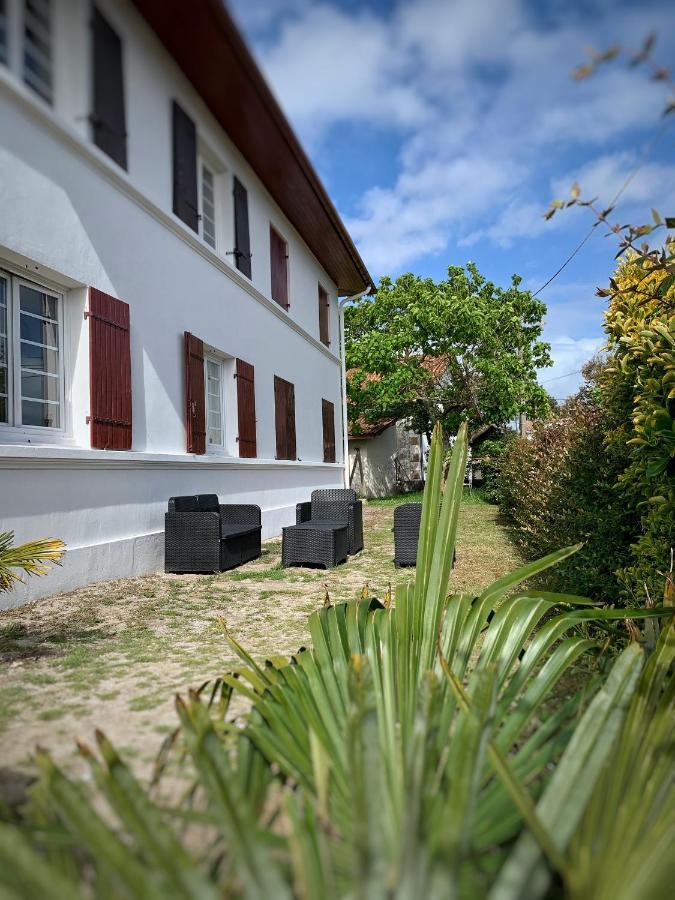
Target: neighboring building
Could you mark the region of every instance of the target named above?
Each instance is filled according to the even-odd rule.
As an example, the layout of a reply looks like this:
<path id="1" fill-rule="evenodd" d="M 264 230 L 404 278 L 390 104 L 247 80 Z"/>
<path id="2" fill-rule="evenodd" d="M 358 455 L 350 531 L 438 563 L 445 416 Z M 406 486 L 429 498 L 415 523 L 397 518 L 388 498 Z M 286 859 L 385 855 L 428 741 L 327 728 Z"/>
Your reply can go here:
<path id="1" fill-rule="evenodd" d="M 372 282 L 341 220 L 220 0 L 0 0 L 0 530 L 15 530 L 17 542 L 45 536 L 61 537 L 69 547 L 63 567 L 4 598 L 14 603 L 106 579 L 156 571 L 163 566 L 163 519 L 169 495 L 214 491 L 224 501 L 260 504 L 266 538 L 294 519 L 295 504 L 316 487 L 344 484 L 339 297 L 369 288 Z"/>
<path id="2" fill-rule="evenodd" d="M 380 498 L 423 488 L 427 447 L 426 436 L 411 431 L 405 421 L 388 418 L 372 424 L 361 421 L 358 434 L 349 434 L 349 466 L 350 484 L 360 496 L 368 498 Z"/>

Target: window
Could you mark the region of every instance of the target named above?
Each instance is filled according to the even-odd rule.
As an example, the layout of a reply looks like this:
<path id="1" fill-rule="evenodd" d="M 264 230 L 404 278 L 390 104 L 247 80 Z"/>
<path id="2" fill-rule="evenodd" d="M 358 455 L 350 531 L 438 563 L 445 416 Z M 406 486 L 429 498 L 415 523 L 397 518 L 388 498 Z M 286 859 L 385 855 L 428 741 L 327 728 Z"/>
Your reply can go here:
<path id="1" fill-rule="evenodd" d="M 289 309 L 288 292 L 288 247 L 286 242 L 274 228 L 270 225 L 270 248 L 271 270 L 271 293 L 272 299 L 285 309 Z"/>
<path id="2" fill-rule="evenodd" d="M 212 248 L 216 249 L 216 223 L 215 200 L 215 178 L 213 172 L 205 163 L 201 161 L 200 168 L 200 235 Z"/>
<path id="3" fill-rule="evenodd" d="M 318 289 L 319 334 L 321 342 L 326 346 L 330 346 L 329 331 L 329 299 L 327 291 L 319 284 Z"/>
<path id="4" fill-rule="evenodd" d="M 50 0 L 25 0 L 24 7 L 24 35 L 23 76 L 25 83 L 46 101 L 51 104 L 53 98 L 52 75 L 51 30 L 51 5 Z"/>
<path id="5" fill-rule="evenodd" d="M 177 102 L 173 101 L 172 110 L 173 164 L 173 212 L 195 232 L 199 232 L 197 161 L 197 139 L 195 123 Z"/>
<path id="6" fill-rule="evenodd" d="M 125 108 L 122 50 L 121 39 L 95 6 L 93 13 L 92 27 L 93 39 L 93 78 L 91 123 L 93 132 L 93 141 L 98 147 L 123 168 L 127 167 Z"/>
<path id="7" fill-rule="evenodd" d="M 206 416 L 207 443 L 210 448 L 224 448 L 223 393 L 223 366 L 222 361 L 214 357 L 206 356 L 205 361 Z"/>
<path id="8" fill-rule="evenodd" d="M 0 63 L 6 64 L 8 60 L 7 33 L 7 0 L 0 0 Z"/>
<path id="9" fill-rule="evenodd" d="M 16 277 L 0 272 L 0 422 L 12 425 L 58 429 L 63 427 L 63 362 L 62 339 L 62 301 L 59 295 Z"/>
<path id="10" fill-rule="evenodd" d="M 294 385 L 275 375 L 274 381 L 275 397 L 276 459 L 296 460 L 295 408 L 294 393 Z"/>

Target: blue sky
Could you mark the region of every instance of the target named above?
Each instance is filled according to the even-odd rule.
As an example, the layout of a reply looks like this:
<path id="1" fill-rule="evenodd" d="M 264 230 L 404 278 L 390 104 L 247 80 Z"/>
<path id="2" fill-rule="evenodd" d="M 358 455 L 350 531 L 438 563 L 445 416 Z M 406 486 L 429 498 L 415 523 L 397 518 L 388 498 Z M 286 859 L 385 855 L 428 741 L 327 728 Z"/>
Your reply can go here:
<path id="1" fill-rule="evenodd" d="M 668 89 L 650 81 L 646 70 L 629 70 L 624 63 L 610 65 L 580 84 L 569 77 L 589 46 L 601 50 L 615 42 L 636 50 L 650 30 L 659 32 L 653 59 L 665 65 L 675 61 L 675 22 L 672 0 L 645 0 L 638 4 L 612 0 L 274 0 L 231 0 L 230 6 L 281 103 L 314 162 L 374 278 L 409 271 L 442 279 L 448 265 L 474 260 L 484 275 L 505 285 L 513 272 L 522 275 L 526 287 L 536 290 L 549 278 L 591 226 L 588 211 L 571 209 L 545 223 L 543 215 L 552 196 L 565 196 L 576 179 L 585 193 L 609 200 L 636 165 L 658 129 Z M 556 365 L 539 376 L 554 396 L 564 397 L 578 387 L 580 366 L 601 346 L 603 301 L 595 296 L 595 286 L 608 282 L 616 246 L 600 228 L 560 276 L 540 296 L 549 305 L 545 331 Z M 621 222 L 647 220 L 651 206 L 675 216 L 675 128 L 671 127 L 645 160 L 617 208 Z"/>

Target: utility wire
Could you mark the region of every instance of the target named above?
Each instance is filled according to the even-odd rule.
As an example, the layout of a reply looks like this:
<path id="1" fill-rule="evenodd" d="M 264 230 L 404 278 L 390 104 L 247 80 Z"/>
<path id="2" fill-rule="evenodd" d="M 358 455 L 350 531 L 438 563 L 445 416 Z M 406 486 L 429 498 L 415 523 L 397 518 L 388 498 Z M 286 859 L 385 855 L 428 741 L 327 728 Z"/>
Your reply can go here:
<path id="1" fill-rule="evenodd" d="M 583 371 L 581 370 L 576 370 L 572 372 L 565 373 L 565 374 L 553 377 L 540 382 L 538 384 L 545 384 L 554 381 L 569 377 L 576 374 L 579 374 Z"/>
<path id="2" fill-rule="evenodd" d="M 664 121 L 652 139 L 646 146 L 638 163 L 626 178 L 610 202 L 607 208 L 614 207 L 619 199 L 639 172 L 654 149 L 666 132 L 670 123 L 669 121 Z M 588 232 L 556 271 L 533 295 L 535 297 L 539 294 L 556 279 L 581 250 L 593 234 L 599 223 L 599 219 L 591 227 Z"/>

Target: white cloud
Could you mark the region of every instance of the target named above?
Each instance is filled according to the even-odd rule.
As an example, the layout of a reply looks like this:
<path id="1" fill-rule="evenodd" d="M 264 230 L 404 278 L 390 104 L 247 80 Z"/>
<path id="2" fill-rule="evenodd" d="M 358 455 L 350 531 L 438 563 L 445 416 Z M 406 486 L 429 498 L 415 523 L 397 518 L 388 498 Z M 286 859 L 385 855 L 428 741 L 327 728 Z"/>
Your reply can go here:
<path id="1" fill-rule="evenodd" d="M 602 338 L 583 338 L 575 339 L 564 333 L 547 337 L 551 344 L 551 355 L 554 361 L 554 365 L 539 372 L 539 380 L 551 395 L 558 399 L 563 399 L 574 393 L 579 387 L 583 380 L 581 373 L 582 366 L 602 348 L 604 342 Z"/>

